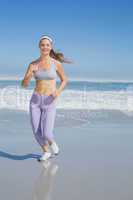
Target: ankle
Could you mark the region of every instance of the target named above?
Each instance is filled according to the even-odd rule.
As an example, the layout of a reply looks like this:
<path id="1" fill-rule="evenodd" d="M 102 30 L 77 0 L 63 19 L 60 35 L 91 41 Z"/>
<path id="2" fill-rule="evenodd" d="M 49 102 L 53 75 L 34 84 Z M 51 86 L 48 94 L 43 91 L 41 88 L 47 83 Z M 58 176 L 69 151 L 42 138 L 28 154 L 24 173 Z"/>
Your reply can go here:
<path id="1" fill-rule="evenodd" d="M 48 152 L 48 145 L 46 146 L 47 145 L 43 146 L 42 145 L 42 149 L 44 153 L 47 152 Z"/>
<path id="2" fill-rule="evenodd" d="M 49 145 L 52 145 L 54 141 L 54 140 L 50 141 L 49 140 Z"/>

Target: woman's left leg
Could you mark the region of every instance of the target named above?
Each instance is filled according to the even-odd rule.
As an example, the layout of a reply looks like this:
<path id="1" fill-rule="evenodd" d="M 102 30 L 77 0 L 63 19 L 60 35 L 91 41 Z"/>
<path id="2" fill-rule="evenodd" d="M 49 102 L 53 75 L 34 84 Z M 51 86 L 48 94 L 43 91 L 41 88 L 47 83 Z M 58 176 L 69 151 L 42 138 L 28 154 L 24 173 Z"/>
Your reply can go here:
<path id="1" fill-rule="evenodd" d="M 52 144 L 54 138 L 54 134 L 53 132 L 55 120 L 56 112 L 56 103 L 54 97 L 52 95 L 48 96 L 46 96 L 44 95 L 42 99 L 42 111 L 41 124 L 42 132 L 42 136 L 46 138 L 48 143 L 51 144 Z"/>

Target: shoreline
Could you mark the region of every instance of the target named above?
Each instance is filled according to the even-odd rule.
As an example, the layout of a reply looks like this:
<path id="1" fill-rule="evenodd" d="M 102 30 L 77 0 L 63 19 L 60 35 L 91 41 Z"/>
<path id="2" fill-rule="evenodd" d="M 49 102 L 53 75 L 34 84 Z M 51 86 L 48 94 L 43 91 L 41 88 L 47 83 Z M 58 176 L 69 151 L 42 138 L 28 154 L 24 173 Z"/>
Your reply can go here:
<path id="1" fill-rule="evenodd" d="M 82 78 L 82 77 L 79 78 L 71 77 L 70 76 L 69 81 L 79 81 L 84 82 L 84 81 L 88 82 L 92 82 L 105 83 L 111 83 L 109 82 L 114 83 L 133 83 L 133 80 L 127 79 L 123 80 L 125 79 L 104 79 L 96 78 L 92 79 L 94 78 L 90 79 L 85 77 Z M 4 81 L 9 80 L 22 80 L 23 78 L 23 76 L 19 77 L 21 76 L 2 76 L 1 75 L 0 80 L 6 80 Z M 31 78 L 31 81 L 35 81 L 34 78 Z"/>

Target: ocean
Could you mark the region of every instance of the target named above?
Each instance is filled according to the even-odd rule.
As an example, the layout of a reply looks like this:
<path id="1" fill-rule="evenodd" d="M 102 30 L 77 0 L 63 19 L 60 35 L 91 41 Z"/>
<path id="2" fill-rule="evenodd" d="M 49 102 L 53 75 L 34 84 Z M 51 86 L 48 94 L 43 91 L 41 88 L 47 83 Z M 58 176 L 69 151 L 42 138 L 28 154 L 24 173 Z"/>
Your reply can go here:
<path id="1" fill-rule="evenodd" d="M 91 119 L 92 118 L 107 117 L 111 112 L 112 119 L 118 118 L 125 116 L 132 119 L 133 115 L 133 82 L 127 82 L 95 81 L 90 81 L 84 80 L 86 81 L 81 80 L 75 81 L 69 81 L 65 88 L 61 93 L 57 100 L 57 109 L 61 109 L 67 112 L 70 110 L 79 111 L 74 113 L 77 118 L 77 112 L 80 117 L 80 119 L 84 120 L 88 120 L 87 118 Z M 29 112 L 29 101 L 31 96 L 34 89 L 35 82 L 34 80 L 30 81 L 29 87 L 25 88 L 21 87 L 20 80 L 0 80 L 0 108 L 2 108 L 13 110 Z M 57 81 L 57 87 L 59 86 L 60 82 Z M 115 118 L 114 117 L 114 113 L 116 113 Z M 82 117 L 80 116 L 82 111 Z"/>

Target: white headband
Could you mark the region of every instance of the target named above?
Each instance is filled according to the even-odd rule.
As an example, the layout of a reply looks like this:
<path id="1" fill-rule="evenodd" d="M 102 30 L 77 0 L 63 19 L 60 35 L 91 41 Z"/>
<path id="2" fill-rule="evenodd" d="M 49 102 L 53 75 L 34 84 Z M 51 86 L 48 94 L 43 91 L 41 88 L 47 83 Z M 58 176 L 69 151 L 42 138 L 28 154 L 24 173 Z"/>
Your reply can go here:
<path id="1" fill-rule="evenodd" d="M 45 38 L 50 40 L 51 44 L 53 42 L 52 38 L 46 35 L 44 35 L 40 37 L 40 40 Z"/>

